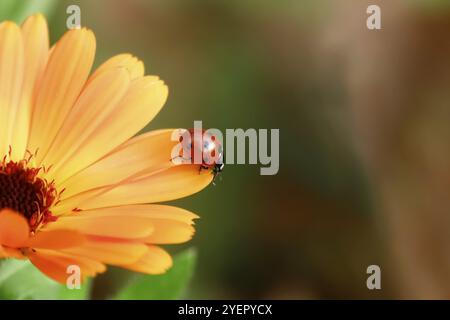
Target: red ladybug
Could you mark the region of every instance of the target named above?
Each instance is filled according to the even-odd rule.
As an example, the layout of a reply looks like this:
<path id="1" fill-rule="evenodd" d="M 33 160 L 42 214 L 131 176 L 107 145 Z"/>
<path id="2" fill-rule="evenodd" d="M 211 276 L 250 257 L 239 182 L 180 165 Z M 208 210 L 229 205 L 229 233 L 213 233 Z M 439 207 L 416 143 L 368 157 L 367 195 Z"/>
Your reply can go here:
<path id="1" fill-rule="evenodd" d="M 206 130 L 201 130 L 201 133 L 196 131 L 196 129 L 190 129 L 181 135 L 179 140 L 183 147 L 182 152 L 186 152 L 190 155 L 186 158 L 186 155 L 182 156 L 184 160 L 189 160 L 190 163 L 195 163 L 196 159 L 201 159 L 199 171 L 203 170 L 211 170 L 215 178 L 218 174 L 222 172 L 224 167 L 223 158 L 223 147 L 219 140 L 213 135 L 206 133 Z"/>

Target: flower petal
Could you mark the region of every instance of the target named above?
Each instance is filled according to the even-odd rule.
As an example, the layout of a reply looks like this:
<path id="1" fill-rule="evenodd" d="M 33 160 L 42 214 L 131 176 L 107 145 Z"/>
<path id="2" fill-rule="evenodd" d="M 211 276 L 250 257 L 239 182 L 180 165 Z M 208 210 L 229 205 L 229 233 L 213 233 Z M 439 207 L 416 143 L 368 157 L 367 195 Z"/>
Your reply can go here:
<path id="1" fill-rule="evenodd" d="M 144 244 L 131 241 L 101 237 L 93 236 L 87 236 L 87 242 L 81 247 L 72 248 L 61 250 L 65 253 L 88 258 L 100 261 L 104 263 L 116 265 L 127 264 L 132 264 L 141 258 L 146 252 L 147 248 Z"/>
<path id="2" fill-rule="evenodd" d="M 193 219 L 198 218 L 195 214 L 180 208 L 164 205 L 130 205 L 108 208 L 88 210 L 74 213 L 68 216 L 62 216 L 55 222 L 47 224 L 43 230 L 54 230 L 60 228 L 65 228 L 77 230 L 86 234 L 97 235 L 129 239 L 138 239 L 142 242 L 153 244 L 168 244 L 181 243 L 190 240 L 195 231 L 193 227 Z"/>
<path id="3" fill-rule="evenodd" d="M 96 216 L 94 211 L 92 214 L 84 215 L 61 216 L 56 222 L 50 223 L 43 228 L 46 230 L 68 229 L 77 230 L 83 234 L 117 238 L 136 239 L 146 237 L 152 233 L 154 228 L 152 222 L 144 217 L 138 217 L 130 215 L 114 216 L 115 215 L 97 216 Z M 114 211 L 113 207 L 110 211 Z"/>
<path id="4" fill-rule="evenodd" d="M 0 257 L 1 258 L 13 258 L 22 260 L 26 260 L 29 258 L 20 250 L 22 249 L 7 247 L 2 247 L 2 254 L 5 256 Z"/>
<path id="5" fill-rule="evenodd" d="M 41 231 L 37 232 L 35 236 L 28 239 L 26 246 L 32 248 L 38 248 L 51 249 L 55 250 L 73 247 L 79 246 L 83 245 L 85 241 L 85 237 L 79 232 L 71 230 L 53 230 L 51 231 Z"/>
<path id="6" fill-rule="evenodd" d="M 0 258 L 4 258 L 8 257 L 8 255 L 6 251 L 4 250 L 3 246 L 0 245 Z"/>
<path id="7" fill-rule="evenodd" d="M 159 111 L 162 107 L 166 100 L 168 92 L 167 86 L 160 80 L 157 77 L 148 76 L 136 80 L 131 83 L 129 88 L 122 100 L 112 112 L 107 115 L 101 123 L 97 125 L 87 141 L 79 148 L 61 165 L 62 170 L 57 170 L 54 174 L 55 181 L 63 181 L 95 162 L 120 145 L 129 139 L 148 124 Z"/>
<path id="8" fill-rule="evenodd" d="M 137 179 L 126 180 L 116 185 L 96 190 L 92 190 L 63 200 L 55 209 L 54 214 L 60 214 L 78 208 L 85 210 L 90 209 L 135 204 L 153 203 L 167 201 L 177 199 L 194 194 L 205 188 L 213 179 L 211 172 L 205 170 L 199 172 L 199 165 L 179 165 L 172 168 L 150 173 Z"/>
<path id="9" fill-rule="evenodd" d="M 172 148 L 179 142 L 170 141 L 173 129 L 167 129 L 148 132 L 131 139 L 116 149 L 94 164 L 70 178 L 65 182 L 61 184 L 66 190 L 62 198 L 67 198 L 76 194 L 93 189 L 116 184 L 132 176 L 139 174 L 143 175 L 146 172 L 157 171 L 174 165 L 170 160 Z"/>
<path id="10" fill-rule="evenodd" d="M 122 217 L 127 217 L 131 216 L 136 217 L 140 217 L 155 220 L 164 219 L 182 222 L 191 225 L 193 224 L 193 220 L 199 218 L 196 214 L 184 209 L 167 205 L 147 204 L 141 205 L 127 205 L 107 208 L 83 210 L 79 212 L 74 213 L 70 216 L 85 217 L 111 217 L 115 216 Z M 63 215 L 57 222 L 64 218 Z M 46 225 L 50 226 L 51 224 Z"/>
<path id="11" fill-rule="evenodd" d="M 6 246 L 14 248 L 18 248 L 24 246 L 29 236 L 29 226 L 27 220 L 21 215 L 11 210 L 7 209 L 0 210 L 0 245 Z"/>
<path id="12" fill-rule="evenodd" d="M 106 207 L 120 205 L 132 204 L 153 203 L 167 201 L 181 198 L 198 192 L 207 186 L 212 180 L 213 176 L 210 172 L 204 171 L 200 173 L 197 165 L 180 165 L 160 172 L 154 172 L 144 177 L 121 183 L 116 187 L 110 189 L 81 204 L 81 208 L 85 209 Z"/>
<path id="13" fill-rule="evenodd" d="M 147 253 L 137 261 L 135 263 L 126 265 L 121 265 L 121 267 L 132 270 L 133 271 L 150 274 L 161 274 L 166 272 L 172 265 L 172 259 L 170 255 L 166 251 L 161 248 L 157 246 L 148 246 Z"/>
<path id="14" fill-rule="evenodd" d="M 153 221 L 154 228 L 154 232 L 144 239 L 142 240 L 146 243 L 151 244 L 176 244 L 183 243 L 190 240 L 194 236 L 195 230 L 193 226 L 177 221 L 165 219 L 159 219 Z"/>
<path id="15" fill-rule="evenodd" d="M 68 272 L 68 267 L 74 265 L 80 267 L 82 280 L 84 280 L 89 276 L 93 276 L 106 270 L 105 265 L 95 260 L 83 257 L 75 256 L 54 251 L 41 249 L 34 252 L 30 252 L 29 257 L 30 261 L 42 272 L 54 280 L 62 284 L 66 284 L 67 280 L 70 275 Z"/>
<path id="16" fill-rule="evenodd" d="M 41 14 L 35 14 L 26 19 L 21 28 L 23 37 L 25 60 L 25 73 L 24 82 L 22 90 L 22 95 L 27 94 L 32 94 L 34 88 L 37 80 L 41 77 L 47 62 L 49 54 L 49 39 L 47 22 Z"/>
<path id="17" fill-rule="evenodd" d="M 22 26 L 22 31 L 24 51 L 24 74 L 19 105 L 14 122 L 14 128 L 12 136 L 12 159 L 17 160 L 21 160 L 24 156 L 26 150 L 30 126 L 34 90 L 36 85 L 37 80 L 41 77 L 48 58 L 49 44 L 47 23 L 44 17 L 40 14 L 35 14 L 27 19 Z"/>
<path id="18" fill-rule="evenodd" d="M 138 59 L 130 54 L 121 54 L 111 57 L 98 68 L 96 70 L 87 82 L 91 81 L 104 72 L 111 69 L 122 68 L 126 69 L 130 75 L 130 79 L 136 79 L 144 76 L 144 71 L 145 71 L 143 62 Z"/>
<path id="19" fill-rule="evenodd" d="M 0 153 L 1 157 L 7 154 L 12 143 L 13 130 L 16 125 L 15 121 L 19 108 L 24 71 L 24 52 L 22 34 L 20 29 L 15 23 L 7 21 L 0 24 Z"/>
<path id="20" fill-rule="evenodd" d="M 82 92 L 76 103 L 70 111 L 55 139 L 53 144 L 43 162 L 53 165 L 51 171 L 46 175 L 47 179 L 52 179 L 52 175 L 59 170 L 66 170 L 67 166 L 66 161 L 77 162 L 82 160 L 79 156 L 73 157 L 90 139 L 92 134 L 101 126 L 105 120 L 114 110 L 125 94 L 130 84 L 130 78 L 128 72 L 123 68 L 117 68 L 105 71 L 94 80 L 89 83 Z"/>
<path id="21" fill-rule="evenodd" d="M 28 145 L 28 149 L 33 152 L 40 150 L 35 160 L 38 165 L 46 154 L 63 122 L 79 95 L 85 83 L 90 71 L 94 59 L 96 42 L 94 35 L 90 30 L 84 29 L 73 29 L 67 32 L 57 43 L 51 53 L 48 63 L 40 81 L 38 88 L 32 115 L 30 137 Z"/>

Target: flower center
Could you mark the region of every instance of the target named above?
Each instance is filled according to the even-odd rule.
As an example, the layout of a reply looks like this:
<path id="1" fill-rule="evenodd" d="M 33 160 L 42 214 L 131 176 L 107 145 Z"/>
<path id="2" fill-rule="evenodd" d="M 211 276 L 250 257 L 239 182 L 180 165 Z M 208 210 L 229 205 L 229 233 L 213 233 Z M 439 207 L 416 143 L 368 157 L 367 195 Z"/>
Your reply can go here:
<path id="1" fill-rule="evenodd" d="M 28 167 L 29 158 L 18 162 L 11 161 L 7 161 L 6 156 L 0 164 L 0 209 L 9 208 L 21 214 L 27 219 L 31 229 L 33 231 L 42 224 L 56 220 L 56 217 L 52 215 L 50 209 L 57 199 L 59 195 L 55 188 L 54 182 L 49 183 L 44 179 L 37 177 L 42 168 L 36 168 Z"/>

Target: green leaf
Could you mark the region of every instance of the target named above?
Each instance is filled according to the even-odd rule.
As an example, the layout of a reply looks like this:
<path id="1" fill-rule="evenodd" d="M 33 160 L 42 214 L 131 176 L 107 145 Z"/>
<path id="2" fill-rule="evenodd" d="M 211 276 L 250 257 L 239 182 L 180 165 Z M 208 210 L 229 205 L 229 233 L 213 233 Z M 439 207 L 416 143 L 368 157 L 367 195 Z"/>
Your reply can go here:
<path id="1" fill-rule="evenodd" d="M 172 300 L 181 298 L 191 278 L 192 278 L 197 256 L 195 249 L 191 248 L 175 256 L 173 266 L 169 271 L 162 275 L 150 275 L 136 274 L 132 279 L 128 286 L 121 290 L 115 298 L 115 299 L 126 300 Z"/>
<path id="2" fill-rule="evenodd" d="M 11 20 L 20 23 L 28 16 L 35 13 L 39 12 L 47 16 L 51 14 L 57 3 L 56 0 L 0 0 L 0 21 Z"/>
<path id="3" fill-rule="evenodd" d="M 61 286 L 58 295 L 58 299 L 65 300 L 87 300 L 90 298 L 92 286 L 92 279 L 88 279 L 82 284 L 80 289 L 69 289 L 65 286 Z"/>
<path id="4" fill-rule="evenodd" d="M 57 299 L 61 286 L 61 285 L 47 277 L 43 274 L 28 261 L 17 260 L 13 259 L 9 259 L 0 261 L 0 299 Z"/>

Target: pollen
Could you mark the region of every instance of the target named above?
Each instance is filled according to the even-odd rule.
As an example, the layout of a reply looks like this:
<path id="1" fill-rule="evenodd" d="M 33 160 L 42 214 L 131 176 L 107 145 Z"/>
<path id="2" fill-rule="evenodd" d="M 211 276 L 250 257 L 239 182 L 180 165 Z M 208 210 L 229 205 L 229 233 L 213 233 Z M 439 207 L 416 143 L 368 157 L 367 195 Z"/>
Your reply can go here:
<path id="1" fill-rule="evenodd" d="M 50 208 L 58 201 L 59 195 L 55 187 L 54 182 L 49 182 L 43 178 L 39 177 L 40 172 L 45 171 L 44 168 L 34 168 L 29 166 L 29 161 L 31 157 L 17 162 L 10 160 L 5 156 L 0 163 L 0 210 L 6 208 L 14 210 L 24 216 L 28 221 L 31 230 L 34 231 L 40 226 L 50 221 L 55 221 L 56 217 L 52 215 Z"/>

